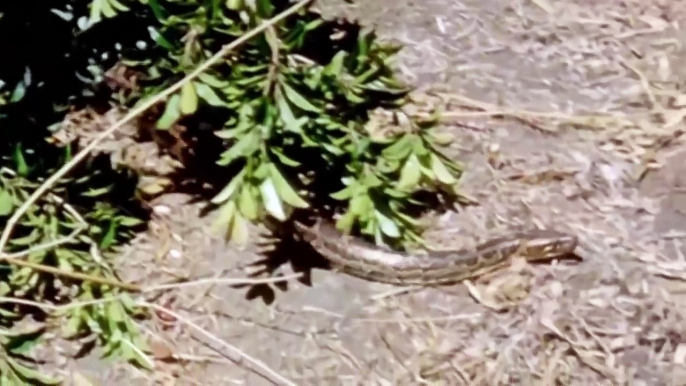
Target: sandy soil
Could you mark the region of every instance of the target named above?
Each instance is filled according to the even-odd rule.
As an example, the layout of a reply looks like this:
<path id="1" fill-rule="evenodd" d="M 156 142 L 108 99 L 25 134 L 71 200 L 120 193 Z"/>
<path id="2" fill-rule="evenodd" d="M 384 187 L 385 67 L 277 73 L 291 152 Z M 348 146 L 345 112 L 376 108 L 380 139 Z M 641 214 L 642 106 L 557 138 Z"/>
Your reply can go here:
<path id="1" fill-rule="evenodd" d="M 333 0 L 322 4 L 329 15 L 345 13 L 379 29 L 380 36 L 404 44 L 397 68 L 415 87 L 418 108 L 442 107 L 446 118 L 444 128 L 454 139 L 448 153 L 468 167 L 461 188 L 479 204 L 436 216 L 426 236 L 437 248 L 465 245 L 512 229 L 537 225 L 573 232 L 581 241 L 579 253 L 585 261 L 532 266 L 518 265 L 490 278 L 454 287 L 403 291 L 318 269 L 302 273 L 299 280 L 288 278 L 300 271 L 287 264 L 276 268 L 281 282 L 234 286 L 226 278 L 266 279 L 268 275 L 254 275 L 262 258 L 255 245 L 242 251 L 225 243 L 208 229 L 213 217 L 198 217 L 198 206 L 184 203 L 187 198 L 173 193 L 157 202 L 171 209 L 152 230 L 135 241 L 118 266 L 129 281 L 162 282 L 178 274 L 191 280 L 212 277 L 214 282 L 170 289 L 154 302 L 179 314 L 177 319 L 156 317 L 143 326 L 153 343 L 156 371 L 149 375 L 124 366 L 109 366 L 93 356 L 64 362 L 74 373 L 100 384 L 227 385 L 231 384 L 432 385 L 586 384 L 686 385 L 686 327 L 683 310 L 686 269 L 681 243 L 686 235 L 686 171 L 682 146 L 686 96 L 679 91 L 686 78 L 684 70 L 686 6 L 677 1 L 514 0 L 377 0 L 346 7 Z"/>

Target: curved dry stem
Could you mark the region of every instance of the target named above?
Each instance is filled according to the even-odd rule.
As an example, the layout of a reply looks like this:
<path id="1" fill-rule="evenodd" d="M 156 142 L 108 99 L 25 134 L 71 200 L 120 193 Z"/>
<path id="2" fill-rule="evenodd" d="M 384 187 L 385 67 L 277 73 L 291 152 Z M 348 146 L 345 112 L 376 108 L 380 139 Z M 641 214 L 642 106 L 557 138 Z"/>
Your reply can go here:
<path id="1" fill-rule="evenodd" d="M 259 360 L 249 355 L 238 348 L 221 339 L 198 325 L 176 313 L 164 307 L 158 305 L 145 302 L 140 302 L 136 304 L 139 306 L 153 309 L 159 312 L 165 313 L 188 326 L 213 342 L 218 344 L 227 349 L 234 355 L 229 354 L 229 357 L 235 362 L 241 363 L 244 360 L 250 363 L 256 368 L 251 369 L 276 384 L 291 386 L 297 385 L 275 371 Z"/>

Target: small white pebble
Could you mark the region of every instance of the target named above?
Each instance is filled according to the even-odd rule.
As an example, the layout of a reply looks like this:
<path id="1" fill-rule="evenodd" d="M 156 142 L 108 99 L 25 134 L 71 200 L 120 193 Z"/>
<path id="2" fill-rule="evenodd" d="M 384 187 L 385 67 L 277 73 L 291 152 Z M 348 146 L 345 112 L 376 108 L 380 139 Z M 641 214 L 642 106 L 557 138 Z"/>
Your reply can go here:
<path id="1" fill-rule="evenodd" d="M 612 340 L 609 345 L 612 350 L 625 349 L 632 347 L 636 345 L 636 340 L 635 336 L 631 335 L 620 337 L 619 337 Z"/>
<path id="2" fill-rule="evenodd" d="M 551 283 L 550 287 L 550 291 L 553 296 L 554 299 L 563 295 L 564 291 L 562 284 L 558 281 L 556 281 Z"/>
<path id="3" fill-rule="evenodd" d="M 169 258 L 174 259 L 180 259 L 182 256 L 182 252 L 176 249 L 171 249 L 168 254 Z"/>
<path id="4" fill-rule="evenodd" d="M 163 205 L 158 205 L 153 207 L 153 211 L 155 214 L 162 215 L 167 215 L 171 213 L 171 209 L 169 206 Z"/>
<path id="5" fill-rule="evenodd" d="M 436 20 L 437 26 L 441 34 L 445 34 L 446 30 L 445 31 L 445 26 L 441 17 L 436 17 Z"/>
<path id="6" fill-rule="evenodd" d="M 606 300 L 599 298 L 592 298 L 587 301 L 587 302 L 592 305 L 599 308 L 604 308 L 608 307 L 608 303 Z"/>
<path id="7" fill-rule="evenodd" d="M 677 347 L 674 354 L 673 360 L 675 364 L 679 364 L 684 365 L 686 364 L 686 344 L 682 343 L 677 346 Z"/>
<path id="8" fill-rule="evenodd" d="M 606 240 L 605 241 L 608 246 L 618 246 L 620 242 L 621 241 L 617 238 L 613 237 L 608 237 L 604 239 Z"/>
<path id="9" fill-rule="evenodd" d="M 619 170 L 615 167 L 606 164 L 602 164 L 601 166 L 600 164 L 600 169 L 601 173 L 606 180 L 612 182 L 619 180 L 620 176 Z"/>

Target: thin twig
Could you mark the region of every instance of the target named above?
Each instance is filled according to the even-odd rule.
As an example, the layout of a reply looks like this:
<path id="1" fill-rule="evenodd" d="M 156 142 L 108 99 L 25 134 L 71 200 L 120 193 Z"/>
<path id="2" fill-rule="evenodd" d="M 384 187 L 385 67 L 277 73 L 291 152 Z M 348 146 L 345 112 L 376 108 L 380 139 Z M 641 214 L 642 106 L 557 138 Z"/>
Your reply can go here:
<path id="1" fill-rule="evenodd" d="M 224 347 L 233 353 L 239 356 L 229 355 L 235 362 L 241 362 L 242 358 L 263 370 L 258 373 L 276 384 L 291 386 L 296 386 L 296 384 L 287 379 L 275 371 L 259 360 L 249 355 L 238 348 L 226 342 L 198 325 L 176 313 L 164 307 L 158 305 L 145 302 L 138 302 L 137 305 L 143 307 L 150 308 L 162 313 L 165 313 L 179 321 L 187 325 L 202 335 L 214 342 Z M 256 371 L 257 369 L 252 369 Z"/>
<path id="2" fill-rule="evenodd" d="M 40 251 L 53 248 L 67 243 L 73 241 L 76 237 L 84 228 L 79 227 L 71 232 L 70 234 L 62 238 L 25 249 L 21 251 L 8 254 L 4 254 L 4 260 L 20 258 Z"/>
<path id="3" fill-rule="evenodd" d="M 238 278 L 218 278 L 204 279 L 193 281 L 158 285 L 150 287 L 146 287 L 135 284 L 122 282 L 117 280 L 75 272 L 69 272 L 53 267 L 27 261 L 7 256 L 3 260 L 9 264 L 29 268 L 33 270 L 71 279 L 119 288 L 138 293 L 159 291 L 191 286 L 213 284 L 247 285 L 256 284 L 265 284 L 281 282 L 299 278 L 303 275 L 300 273 L 281 277 L 260 279 Z"/>
<path id="4" fill-rule="evenodd" d="M 643 72 L 634 65 L 630 63 L 626 60 L 621 60 L 621 64 L 636 74 L 647 98 L 648 98 L 651 105 L 651 109 L 660 113 L 664 114 L 665 110 L 663 106 L 659 103 L 652 89 L 650 82 Z"/>
<path id="5" fill-rule="evenodd" d="M 293 279 L 297 279 L 303 276 L 302 272 L 294 274 L 280 277 L 259 279 L 237 278 L 211 278 L 179 283 L 165 284 L 144 288 L 142 292 L 149 292 L 172 289 L 191 286 L 206 285 L 215 285 L 219 284 L 240 285 L 263 284 L 276 283 L 286 281 Z"/>
<path id="6" fill-rule="evenodd" d="M 107 302 L 121 300 L 122 296 L 118 295 L 105 298 L 72 303 L 64 305 L 54 305 L 47 303 L 39 302 L 20 298 L 0 296 L 0 303 L 10 303 L 36 307 L 44 310 L 61 311 L 82 307 L 107 303 Z"/>
<path id="7" fill-rule="evenodd" d="M 69 242 L 75 240 L 80 233 L 87 228 L 88 224 L 82 216 L 70 205 L 57 195 L 51 194 L 50 199 L 54 200 L 57 204 L 62 205 L 67 212 L 72 215 L 79 224 L 79 226 L 73 230 L 70 234 L 57 240 L 55 240 L 28 248 L 24 250 L 4 255 L 9 258 L 17 258 L 32 254 L 39 251 L 50 249 Z"/>
<path id="8" fill-rule="evenodd" d="M 278 78 L 278 74 L 280 62 L 280 52 L 279 41 L 275 30 L 273 27 L 269 27 L 265 33 L 266 40 L 271 50 L 271 56 L 268 74 L 264 89 L 264 95 L 267 96 L 271 95 L 276 85 Z"/>
<path id="9" fill-rule="evenodd" d="M 459 314 L 433 317 L 411 318 L 401 320 L 397 318 L 348 318 L 347 322 L 373 323 L 387 323 L 391 324 L 398 323 L 431 323 L 444 321 L 467 320 L 473 320 L 483 318 L 483 313 L 472 313 L 470 314 Z"/>
<path id="10" fill-rule="evenodd" d="M 546 119 L 557 119 L 572 123 L 587 124 L 597 123 L 598 124 L 605 124 L 609 122 L 629 122 L 627 119 L 647 116 L 651 113 L 643 113 L 611 115 L 612 114 L 598 115 L 572 115 L 556 112 L 531 111 L 522 109 L 502 108 L 500 106 L 466 97 L 462 95 L 451 93 L 434 93 L 439 97 L 450 100 L 455 100 L 459 103 L 478 109 L 483 110 L 476 112 L 445 112 L 440 115 L 441 118 L 460 118 L 490 116 L 507 116 L 519 118 Z"/>
<path id="11" fill-rule="evenodd" d="M 13 265 L 30 268 L 32 270 L 51 274 L 56 276 L 65 277 L 70 279 L 89 282 L 123 289 L 134 292 L 142 292 L 142 287 L 134 284 L 124 283 L 120 281 L 76 272 L 69 272 L 53 267 L 27 261 L 7 256 L 6 256 L 0 260 Z"/>
<path id="12" fill-rule="evenodd" d="M 103 140 L 120 128 L 151 107 L 160 102 L 181 88 L 185 84 L 199 75 L 221 59 L 228 53 L 266 30 L 270 27 L 284 20 L 309 4 L 312 0 L 302 0 L 278 15 L 272 18 L 225 46 L 209 59 L 179 81 L 165 90 L 140 105 L 99 135 L 49 178 L 23 203 L 7 222 L 0 238 L 0 261 L 6 258 L 4 251 L 8 241 L 18 221 L 35 202 L 59 180 L 78 164 Z"/>

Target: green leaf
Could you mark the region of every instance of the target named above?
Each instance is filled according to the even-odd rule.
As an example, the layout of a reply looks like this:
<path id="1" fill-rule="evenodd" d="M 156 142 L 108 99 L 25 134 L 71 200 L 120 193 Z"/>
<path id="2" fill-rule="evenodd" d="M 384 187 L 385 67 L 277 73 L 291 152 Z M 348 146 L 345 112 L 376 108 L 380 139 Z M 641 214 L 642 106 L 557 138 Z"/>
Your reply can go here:
<path id="1" fill-rule="evenodd" d="M 18 313 L 12 312 L 6 309 L 0 308 L 0 314 L 3 318 L 12 319 L 18 317 L 19 315 Z M 3 282 L 0 286 L 1 286 L 0 291 L 0 295 L 4 296 L 8 294 L 12 291 L 9 285 L 9 284 Z"/>
<path id="2" fill-rule="evenodd" d="M 225 80 L 221 80 L 215 76 L 210 74 L 206 72 L 204 72 L 200 74 L 199 73 L 198 78 L 201 82 L 201 84 L 205 84 L 215 88 L 221 89 L 230 85 L 230 82 Z"/>
<path id="3" fill-rule="evenodd" d="M 255 2 L 258 15 L 263 18 L 267 18 L 271 17 L 274 7 L 272 4 L 272 0 L 256 0 Z"/>
<path id="4" fill-rule="evenodd" d="M 366 99 L 363 98 L 358 95 L 351 89 L 347 89 L 345 93 L 345 96 L 347 100 L 353 104 L 362 104 L 366 102 Z"/>
<path id="5" fill-rule="evenodd" d="M 142 220 L 138 218 L 127 216 L 120 216 L 118 217 L 119 223 L 120 225 L 126 227 L 134 227 L 143 224 Z"/>
<path id="6" fill-rule="evenodd" d="M 56 385 L 61 383 L 61 380 L 47 376 L 38 371 L 32 369 L 21 364 L 17 362 L 13 359 L 9 357 L 4 359 L 7 363 L 12 369 L 21 379 L 23 384 L 33 384 Z"/>
<path id="7" fill-rule="evenodd" d="M 357 51 L 358 57 L 363 57 L 367 56 L 369 51 L 372 46 L 375 37 L 373 31 L 368 31 L 359 35 L 357 45 Z"/>
<path id="8" fill-rule="evenodd" d="M 331 194 L 330 195 L 331 198 L 341 201 L 346 200 L 357 194 L 361 193 L 365 188 L 360 186 L 356 183 L 352 183 L 347 186 L 339 191 Z"/>
<path id="9" fill-rule="evenodd" d="M 126 293 L 123 293 L 119 295 L 120 299 L 120 303 L 122 307 L 132 313 L 137 309 L 137 306 L 135 301 Z"/>
<path id="10" fill-rule="evenodd" d="M 17 172 L 18 176 L 26 176 L 29 172 L 29 168 L 24 157 L 21 144 L 15 146 L 14 157 L 13 157 L 16 164 Z"/>
<path id="11" fill-rule="evenodd" d="M 237 159 L 250 156 L 258 149 L 260 140 L 259 133 L 255 131 L 252 131 L 247 133 L 235 144 L 221 155 L 221 157 L 217 164 L 223 166 L 227 166 Z"/>
<path id="12" fill-rule="evenodd" d="M 85 197 L 97 197 L 107 193 L 111 190 L 111 187 L 107 186 L 108 187 L 104 187 L 96 189 L 89 189 L 85 192 L 81 194 Z"/>
<path id="13" fill-rule="evenodd" d="M 226 106 L 224 102 L 215 92 L 213 88 L 204 83 L 196 83 L 195 85 L 198 97 L 199 96 L 209 104 L 216 107 L 221 107 Z"/>
<path id="14" fill-rule="evenodd" d="M 244 0 L 227 0 L 226 3 L 227 8 L 234 11 L 238 11 L 242 10 L 245 6 L 245 4 Z"/>
<path id="15" fill-rule="evenodd" d="M 117 324 L 123 322 L 126 316 L 119 304 L 116 302 L 109 302 L 107 308 L 106 307 L 107 313 L 107 318 L 110 324 L 113 329 L 117 329 Z"/>
<path id="16" fill-rule="evenodd" d="M 385 148 L 382 153 L 384 157 L 390 160 L 402 160 L 406 158 L 412 151 L 413 147 L 413 143 L 415 142 L 416 138 L 413 134 L 406 134 L 398 139 L 391 145 Z"/>
<path id="17" fill-rule="evenodd" d="M 284 123 L 287 130 L 292 132 L 299 133 L 301 132 L 301 124 L 296 118 L 294 114 L 289 105 L 288 101 L 285 99 L 280 91 L 276 91 L 275 96 L 276 101 L 280 114 L 280 118 Z"/>
<path id="18" fill-rule="evenodd" d="M 220 211 L 217 218 L 212 226 L 212 231 L 217 231 L 221 227 L 231 225 L 235 214 L 236 214 L 236 205 L 235 201 L 229 201 L 221 207 Z M 231 229 L 230 227 L 226 230 L 230 231 Z"/>
<path id="19" fill-rule="evenodd" d="M 166 104 L 165 110 L 164 112 L 157 122 L 156 127 L 162 130 L 168 130 L 178 121 L 181 116 L 180 106 L 181 98 L 178 94 L 173 94 L 169 99 Z"/>
<path id="20" fill-rule="evenodd" d="M 166 11 L 161 5 L 159 1 L 160 0 L 146 0 L 141 2 L 149 4 L 153 12 L 153 13 L 158 20 L 166 19 L 168 17 L 168 13 Z"/>
<path id="21" fill-rule="evenodd" d="M 301 163 L 294 160 L 288 157 L 280 150 L 273 146 L 269 148 L 270 152 L 276 156 L 279 160 L 279 161 L 285 165 L 292 167 L 296 167 L 301 165 Z"/>
<path id="22" fill-rule="evenodd" d="M 101 16 L 103 5 L 103 0 L 95 0 L 90 3 L 90 12 L 89 19 L 90 23 L 95 23 L 101 20 Z"/>
<path id="23" fill-rule="evenodd" d="M 254 171 L 252 177 L 257 180 L 261 181 L 267 178 L 269 174 L 269 167 L 268 169 L 269 162 L 263 159 L 260 159 L 260 161 L 257 167 Z"/>
<path id="24" fill-rule="evenodd" d="M 382 186 L 384 183 L 375 173 L 371 172 L 366 172 L 363 178 L 363 181 L 364 185 L 368 188 L 376 188 Z"/>
<path id="25" fill-rule="evenodd" d="M 340 77 L 343 67 L 344 61 L 348 53 L 344 51 L 339 51 L 332 59 L 330 63 L 326 67 L 324 72 L 328 75 L 333 76 L 336 78 Z"/>
<path id="26" fill-rule="evenodd" d="M 154 361 L 150 358 L 139 348 L 132 342 L 125 338 L 122 342 L 122 346 L 130 348 L 131 353 L 127 357 L 131 359 L 134 362 L 140 365 L 141 367 L 150 371 L 154 370 Z"/>
<path id="27" fill-rule="evenodd" d="M 40 339 L 45 331 L 43 327 L 34 330 L 12 335 L 7 337 L 8 339 L 6 343 L 4 344 L 4 348 L 14 354 L 25 354 L 27 353 L 40 342 Z"/>
<path id="28" fill-rule="evenodd" d="M 294 89 L 284 82 L 282 83 L 282 87 L 288 100 L 296 106 L 301 109 L 307 111 L 315 113 L 319 113 L 322 111 L 308 101 Z"/>
<path id="29" fill-rule="evenodd" d="M 418 156 L 419 163 L 419 167 L 421 171 L 425 176 L 431 180 L 435 180 L 436 178 L 435 174 L 431 168 L 430 161 L 431 163 L 430 157 L 424 156 Z"/>
<path id="30" fill-rule="evenodd" d="M 309 206 L 307 202 L 302 199 L 286 180 L 274 164 L 270 164 L 270 175 L 273 181 L 274 185 L 280 196 L 285 202 L 294 207 L 299 208 L 308 208 Z"/>
<path id="31" fill-rule="evenodd" d="M 113 7 L 114 8 L 120 11 L 127 11 L 130 9 L 124 5 L 120 3 L 116 0 L 109 0 L 109 1 Z"/>
<path id="32" fill-rule="evenodd" d="M 374 227 L 372 231 L 370 232 L 366 232 L 367 234 L 372 233 L 374 236 L 375 243 L 378 245 L 382 245 L 384 242 L 383 237 L 383 233 L 379 227 Z M 370 224 L 372 224 L 371 221 Z"/>
<path id="33" fill-rule="evenodd" d="M 29 245 L 37 241 L 40 237 L 40 232 L 39 230 L 34 228 L 29 234 L 23 237 L 15 238 L 11 239 L 10 242 L 12 245 L 21 246 Z"/>
<path id="34" fill-rule="evenodd" d="M 18 82 L 10 98 L 10 102 L 14 103 L 19 101 L 23 99 L 26 93 L 26 86 L 24 82 L 20 81 L 21 82 Z"/>
<path id="35" fill-rule="evenodd" d="M 414 218 L 402 213 L 403 212 L 396 212 L 395 214 L 406 224 L 408 224 L 413 227 L 418 227 L 421 225 L 420 221 L 419 221 Z"/>
<path id="36" fill-rule="evenodd" d="M 421 172 L 419 162 L 416 156 L 413 153 L 407 160 L 404 165 L 402 169 L 400 174 L 400 178 L 395 187 L 400 190 L 409 190 L 417 186 L 421 178 Z"/>
<path id="37" fill-rule="evenodd" d="M 457 182 L 456 178 L 451 174 L 443 163 L 436 154 L 431 154 L 432 169 L 436 176 L 442 183 L 447 184 L 453 184 Z"/>
<path id="38" fill-rule="evenodd" d="M 234 217 L 231 225 L 230 234 L 230 239 L 240 245 L 243 245 L 247 242 L 249 234 L 248 227 L 248 222 L 241 216 L 237 213 Z"/>
<path id="39" fill-rule="evenodd" d="M 426 147 L 424 142 L 418 138 L 416 139 L 418 140 L 412 141 L 412 152 L 422 159 L 423 160 L 428 159 L 424 156 L 431 154 L 431 150 Z"/>
<path id="40" fill-rule="evenodd" d="M 307 31 L 310 31 L 315 29 L 322 25 L 325 21 L 322 19 L 316 19 L 306 24 L 304 28 L 306 32 Z"/>
<path id="41" fill-rule="evenodd" d="M 375 211 L 376 219 L 378 220 L 380 229 L 382 233 L 390 237 L 395 238 L 400 237 L 400 233 L 399 229 L 397 225 L 394 221 L 378 211 Z"/>
<path id="42" fill-rule="evenodd" d="M 151 26 L 149 28 L 149 33 L 152 40 L 156 42 L 159 46 L 171 51 L 175 49 L 174 45 L 168 40 L 156 29 Z M 156 1 L 148 0 L 152 3 L 157 3 Z M 152 8 L 155 9 L 154 5 Z"/>
<path id="43" fill-rule="evenodd" d="M 347 234 L 351 232 L 354 225 L 355 220 L 356 216 L 350 211 L 348 211 L 337 220 L 336 226 L 338 229 Z"/>
<path id="44" fill-rule="evenodd" d="M 116 17 L 117 13 L 111 5 L 109 0 L 99 0 L 103 3 L 101 4 L 102 8 L 102 11 L 103 15 L 107 18 L 111 18 Z"/>
<path id="45" fill-rule="evenodd" d="M 241 121 L 234 127 L 222 130 L 215 131 L 214 134 L 218 137 L 226 140 L 235 138 L 249 131 L 253 128 L 256 128 L 257 126 L 251 117 L 241 117 Z"/>
<path id="46" fill-rule="evenodd" d="M 232 179 L 216 196 L 211 199 L 211 204 L 219 204 L 224 202 L 228 200 L 232 197 L 234 193 L 241 185 L 244 177 L 246 173 L 245 167 L 242 171 Z"/>
<path id="47" fill-rule="evenodd" d="M 369 69 L 362 74 L 355 78 L 355 84 L 360 85 L 364 84 L 363 88 L 370 90 L 382 92 L 387 92 L 387 89 L 383 83 L 383 82 L 377 80 L 365 84 L 368 80 L 379 73 L 382 69 L 377 65 L 372 65 Z"/>
<path id="48" fill-rule="evenodd" d="M 13 207 L 14 209 L 13 199 L 12 195 L 6 190 L 0 189 L 0 216 L 7 216 L 12 213 Z"/>
<path id="49" fill-rule="evenodd" d="M 275 218 L 281 221 L 286 221 L 286 215 L 280 198 L 278 194 L 272 179 L 268 177 L 260 186 L 260 191 L 265 208 L 270 215 Z"/>
<path id="50" fill-rule="evenodd" d="M 117 235 L 118 225 L 116 221 L 111 221 L 108 228 L 107 232 L 100 242 L 99 245 L 101 249 L 106 249 L 110 247 L 114 242 Z"/>
<path id="51" fill-rule="evenodd" d="M 258 216 L 258 210 L 259 212 L 258 203 L 255 196 L 252 193 L 251 186 L 247 185 L 241 189 L 238 201 L 238 207 L 241 213 L 249 220 L 255 220 Z"/>
<path id="52" fill-rule="evenodd" d="M 445 133 L 431 132 L 430 135 L 431 141 L 438 145 L 439 146 L 446 146 L 453 142 L 454 138 L 453 134 Z"/>
<path id="53" fill-rule="evenodd" d="M 190 115 L 196 112 L 198 107 L 198 95 L 195 88 L 194 83 L 189 81 L 185 83 L 182 87 L 181 91 L 181 95 L 180 110 L 183 115 Z"/>
<path id="54" fill-rule="evenodd" d="M 352 197 L 349 202 L 349 208 L 352 213 L 357 216 L 364 218 L 368 218 L 369 214 L 373 213 L 374 207 L 373 203 L 368 195 L 364 195 L 360 194 Z"/>
<path id="55" fill-rule="evenodd" d="M 404 200 L 408 198 L 408 194 L 411 194 L 411 191 L 402 191 L 394 189 L 390 187 L 387 187 L 383 189 L 383 193 L 389 196 L 389 198 L 398 199 Z"/>

